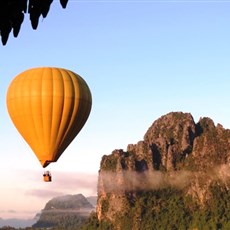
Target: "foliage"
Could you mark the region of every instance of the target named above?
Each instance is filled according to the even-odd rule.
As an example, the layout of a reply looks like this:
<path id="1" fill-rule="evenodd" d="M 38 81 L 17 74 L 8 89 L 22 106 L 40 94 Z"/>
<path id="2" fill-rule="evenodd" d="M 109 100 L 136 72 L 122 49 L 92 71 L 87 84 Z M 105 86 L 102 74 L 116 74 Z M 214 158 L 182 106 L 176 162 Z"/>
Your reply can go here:
<path id="1" fill-rule="evenodd" d="M 96 219 L 96 214 L 92 216 L 87 220 L 87 224 L 81 228 L 81 230 L 92 229 L 96 230 L 115 229 L 118 225 L 122 230 L 141 229 L 172 229 L 188 230 L 197 229 L 205 230 L 212 229 L 217 229 L 226 230 L 230 229 L 230 206 L 229 202 L 230 198 L 230 191 L 216 183 L 209 188 L 213 198 L 203 207 L 196 202 L 189 195 L 185 196 L 182 191 L 171 187 L 147 192 L 143 191 L 136 194 L 135 202 L 126 206 L 128 212 L 124 214 L 120 213 L 117 213 L 115 219 L 110 223 L 104 219 L 101 223 Z"/>
<path id="2" fill-rule="evenodd" d="M 107 171 L 111 171 L 115 172 L 116 171 L 117 159 L 113 154 L 112 154 L 108 156 L 104 156 L 102 159 L 101 164 L 101 170 Z"/>
<path id="3" fill-rule="evenodd" d="M 85 224 L 80 227 L 79 230 L 109 230 L 113 229 L 113 225 L 108 221 L 101 221 L 100 224 L 97 218 L 96 213 L 92 213 L 88 220 L 85 223 Z"/>
<path id="4" fill-rule="evenodd" d="M 72 214 L 67 212 L 65 213 L 66 212 L 59 213 L 61 212 L 55 213 L 56 212 L 51 212 L 43 216 L 41 215 L 40 220 L 32 227 L 47 228 L 52 227 L 54 226 L 62 229 L 62 228 L 67 230 L 70 229 L 76 229 L 84 223 L 87 218 L 88 217 L 78 215 L 73 213 Z"/>

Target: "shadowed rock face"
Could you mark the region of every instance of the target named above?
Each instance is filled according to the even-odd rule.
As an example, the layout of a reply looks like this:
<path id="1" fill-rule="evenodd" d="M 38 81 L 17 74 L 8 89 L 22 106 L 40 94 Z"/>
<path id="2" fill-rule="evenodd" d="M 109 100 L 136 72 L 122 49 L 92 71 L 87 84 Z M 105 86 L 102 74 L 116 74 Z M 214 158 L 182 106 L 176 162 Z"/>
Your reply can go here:
<path id="1" fill-rule="evenodd" d="M 189 154 L 192 152 L 193 145 L 194 139 L 197 135 L 196 130 L 196 125 L 191 114 L 178 112 L 179 113 L 170 113 L 160 118 L 156 121 L 152 125 L 147 132 L 144 137 L 144 141 L 151 150 L 153 158 L 154 168 L 158 169 L 162 166 L 165 170 L 169 170 L 176 169 L 179 162 Z"/>
<path id="2" fill-rule="evenodd" d="M 216 127 L 214 123 L 209 117 L 200 118 L 199 123 L 195 123 L 191 113 L 172 112 L 161 117 L 152 124 L 145 134 L 143 139 L 136 144 L 129 144 L 126 151 L 119 149 L 113 151 L 112 154 L 102 157 L 99 174 L 98 185 L 98 192 L 97 215 L 99 220 L 108 220 L 112 222 L 119 213 L 129 213 L 128 208 L 132 202 L 138 202 L 137 197 L 140 192 L 147 191 L 152 191 L 163 188 L 173 187 L 182 191 L 185 196 L 190 196 L 202 206 L 212 197 L 209 188 L 214 181 L 219 181 L 223 186 L 227 187 L 230 176 L 230 130 L 223 128 L 219 123 Z"/>

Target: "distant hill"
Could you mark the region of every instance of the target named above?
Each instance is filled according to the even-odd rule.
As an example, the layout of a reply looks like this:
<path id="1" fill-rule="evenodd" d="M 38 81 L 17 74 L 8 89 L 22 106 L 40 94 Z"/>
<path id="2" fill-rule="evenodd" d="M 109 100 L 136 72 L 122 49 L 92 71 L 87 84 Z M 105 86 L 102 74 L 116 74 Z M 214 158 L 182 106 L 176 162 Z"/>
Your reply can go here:
<path id="1" fill-rule="evenodd" d="M 17 218 L 4 219 L 0 218 L 0 228 L 2 228 L 4 226 L 10 226 L 16 228 L 23 228 L 32 226 L 37 220 L 38 219 L 15 219 Z"/>
<path id="2" fill-rule="evenodd" d="M 6 228 L 3 226 L 8 226 L 18 229 L 27 229 L 28 227 L 39 228 L 44 228 L 54 226 L 60 227 L 60 229 L 77 229 L 88 217 L 92 211 L 95 211 L 97 200 L 97 196 L 84 197 L 81 193 L 76 195 L 67 195 L 54 198 L 47 202 L 44 208 L 41 212 L 36 214 L 36 216 L 32 219 L 18 219 L 14 218 L 6 219 L 0 218 L 0 229 L 12 229 L 10 228 Z"/>
<path id="3" fill-rule="evenodd" d="M 90 197 L 86 197 L 89 202 L 92 206 L 96 208 L 97 202 L 97 196 L 88 196 Z"/>
<path id="4" fill-rule="evenodd" d="M 95 204 L 95 197 L 90 197 L 90 201 L 93 201 L 92 205 L 81 193 L 76 195 L 68 195 L 56 197 L 47 202 L 43 210 L 41 211 L 39 219 L 32 227 L 35 228 L 40 228 L 59 227 L 65 229 L 77 229 L 87 219 L 91 212 L 95 210 L 95 206 L 93 204 Z"/>

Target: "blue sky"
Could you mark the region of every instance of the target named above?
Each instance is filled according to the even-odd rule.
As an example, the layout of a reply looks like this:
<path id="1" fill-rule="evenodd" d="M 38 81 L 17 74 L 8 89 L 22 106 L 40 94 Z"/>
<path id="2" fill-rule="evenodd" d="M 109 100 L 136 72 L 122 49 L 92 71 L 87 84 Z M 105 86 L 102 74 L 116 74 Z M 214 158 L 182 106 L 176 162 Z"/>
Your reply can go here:
<path id="1" fill-rule="evenodd" d="M 98 1 L 79 1 L 69 0 L 66 10 L 62 9 L 58 1 L 54 1 L 47 18 L 41 19 L 37 30 L 33 31 L 27 15 L 16 40 L 11 34 L 6 46 L 0 45 L 0 81 L 1 85 L 0 98 L 0 113 L 1 121 L 0 138 L 1 150 L 0 159 L 2 163 L 0 169 L 0 217 L 30 217 L 43 208 L 47 200 L 56 195 L 82 193 L 86 195 L 96 195 L 97 175 L 101 158 L 105 154 L 109 154 L 115 149 L 126 148 L 129 143 L 134 144 L 141 140 L 149 127 L 159 117 L 173 111 L 191 112 L 196 123 L 200 117 L 209 117 L 226 128 L 230 128 L 230 112 L 229 108 L 230 94 L 230 2 L 226 1 Z M 81 132 L 63 154 L 57 163 L 51 164 L 49 168 L 53 175 L 53 183 L 42 183 L 43 169 L 31 150 L 15 129 L 8 115 L 5 100 L 7 89 L 12 79 L 21 72 L 27 69 L 39 66 L 53 66 L 67 68 L 81 75 L 86 81 L 91 89 L 93 100 L 93 106 L 89 119 Z"/>

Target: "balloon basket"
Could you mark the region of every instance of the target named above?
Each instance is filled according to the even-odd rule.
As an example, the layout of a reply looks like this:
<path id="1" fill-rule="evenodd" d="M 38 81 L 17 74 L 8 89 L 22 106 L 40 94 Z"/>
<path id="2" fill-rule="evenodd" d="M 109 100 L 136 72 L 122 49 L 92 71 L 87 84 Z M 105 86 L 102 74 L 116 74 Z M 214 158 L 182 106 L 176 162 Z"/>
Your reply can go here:
<path id="1" fill-rule="evenodd" d="M 48 171 L 47 171 L 43 173 L 43 178 L 44 182 L 51 182 L 52 181 L 52 177 L 50 172 Z"/>

